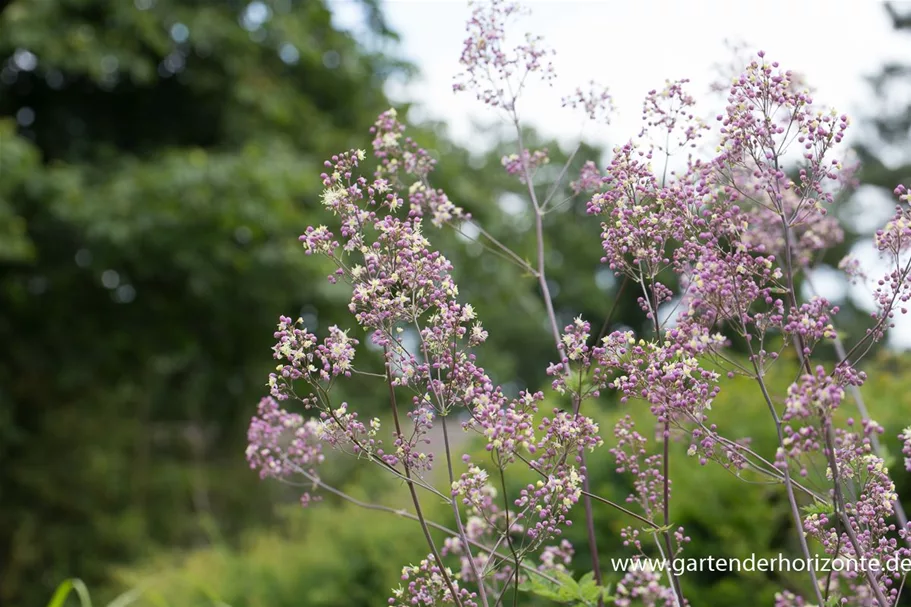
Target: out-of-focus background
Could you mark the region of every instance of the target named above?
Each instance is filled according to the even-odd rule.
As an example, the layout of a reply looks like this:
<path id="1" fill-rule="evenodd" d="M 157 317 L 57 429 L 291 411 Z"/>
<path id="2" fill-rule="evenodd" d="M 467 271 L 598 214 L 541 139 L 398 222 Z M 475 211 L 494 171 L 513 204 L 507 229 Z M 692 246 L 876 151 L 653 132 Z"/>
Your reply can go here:
<path id="1" fill-rule="evenodd" d="M 490 121 L 479 106 L 448 105 L 449 67 L 455 72 L 466 7 L 460 3 L 293 0 L 0 0 L 0 605 L 44 606 L 61 580 L 79 576 L 101 604 L 127 589 L 141 588 L 152 605 L 351 606 L 383 604 L 403 565 L 427 554 L 414 523 L 329 497 L 306 510 L 296 505 L 300 488 L 260 481 L 244 460 L 246 429 L 271 367 L 272 332 L 278 315 L 301 316 L 317 334 L 336 323 L 348 327 L 346 290 L 326 283 L 327 266 L 304 256 L 296 237 L 309 225 L 330 222 L 319 206 L 321 162 L 336 151 L 369 147 L 369 125 L 393 103 L 417 124 L 410 133 L 440 161 L 433 180 L 492 233 L 523 255 L 531 255 L 531 214 L 499 163 L 510 142 L 471 130 L 471 120 Z M 846 243 L 822 261 L 831 269 L 851 248 L 861 252 L 897 183 L 911 183 L 911 57 L 901 60 L 911 38 L 911 3 L 829 3 L 826 11 L 846 11 L 856 30 L 827 27 L 827 16 L 757 2 L 776 14 L 756 33 L 728 2 L 715 30 L 720 44 L 729 22 L 746 42 L 795 57 L 812 85 L 814 64 L 826 68 L 819 100 L 852 103 L 861 185 L 837 203 L 846 225 Z M 705 44 L 680 63 L 706 16 L 702 12 L 638 15 L 613 3 L 531 3 L 533 8 L 563 16 L 547 21 L 584 64 L 573 73 L 605 81 L 621 101 L 637 98 L 667 78 L 692 77 L 697 96 L 707 92 L 714 65 L 735 61 Z M 480 361 L 509 390 L 544 387 L 551 346 L 534 281 L 456 233 L 432 230 L 431 237 L 454 262 L 463 298 L 474 303 L 491 336 Z M 775 487 L 745 485 L 722 470 L 681 465 L 674 478 L 676 516 L 693 538 L 691 556 L 770 555 L 793 549 L 785 500 Z M 599 263 L 599 229 L 578 199 L 547 218 L 552 288 L 562 322 L 582 313 L 597 327 L 620 296 L 614 328 L 642 323 L 634 302 Z M 908 325 L 866 365 L 873 379 L 863 388 L 893 454 L 899 454 L 894 437 L 911 419 L 911 377 L 903 349 L 911 340 Z M 802 588 L 802 576 L 687 574 L 683 587 L 693 604 L 769 605 L 776 588 Z M 751 406 L 752 387 L 735 381 L 725 389 L 714 410 L 731 435 L 752 435 L 756 449 L 773 449 L 762 410 Z M 358 462 L 331 457 L 325 479 L 364 500 L 403 507 L 401 487 Z M 547 146 L 556 166 L 570 153 L 566 129 L 530 103 L 528 145 Z M 611 131 L 590 132 L 574 166 L 634 134 L 638 108 L 629 101 Z M 823 269 L 817 274 L 829 297 L 845 306 L 842 328 L 863 331 L 866 300 Z M 613 43 L 607 29 L 596 50 L 578 45 L 599 34 L 586 10 L 613 15 L 611 28 L 636 32 L 649 51 Z M 622 501 L 627 489 L 604 451 L 592 459 L 595 490 Z M 381 386 L 352 384 L 344 396 L 367 414 L 382 414 Z M 598 531 L 604 556 L 623 556 L 617 533 L 627 522 L 603 515 Z M 622 409 L 607 395 L 596 415 L 604 423 L 628 410 L 645 420 L 640 408 Z M 651 54 L 659 41 L 675 73 L 661 73 Z M 897 488 L 908 496 L 911 482 L 895 459 Z M 575 47 L 569 34 L 577 21 L 587 32 Z M 774 380 L 781 393 L 792 379 L 785 368 Z M 644 72 L 654 81 L 638 90 Z M 846 48 L 857 61 L 839 58 Z"/>

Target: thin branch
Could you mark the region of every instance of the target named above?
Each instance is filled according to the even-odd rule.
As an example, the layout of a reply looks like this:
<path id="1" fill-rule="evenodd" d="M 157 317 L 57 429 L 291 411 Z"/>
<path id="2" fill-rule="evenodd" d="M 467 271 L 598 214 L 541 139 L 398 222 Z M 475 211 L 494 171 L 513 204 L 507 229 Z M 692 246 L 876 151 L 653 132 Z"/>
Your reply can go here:
<path id="1" fill-rule="evenodd" d="M 489 605 L 483 580 L 478 570 L 474 559 L 472 555 L 468 537 L 464 528 L 455 495 L 451 495 L 450 501 L 459 533 L 459 537 L 463 544 L 464 549 L 467 555 L 471 571 L 477 582 L 480 597 L 484 606 Z M 454 475 L 452 463 L 451 452 L 445 415 L 441 415 L 441 421 L 444 439 L 444 445 L 448 471 L 450 486 L 454 483 Z"/>
<path id="2" fill-rule="evenodd" d="M 781 420 L 769 394 L 757 362 L 751 343 L 747 340 L 747 344 L 750 350 L 750 360 L 753 365 L 756 379 L 774 422 L 778 440 L 778 447 L 785 459 L 785 465 L 782 470 L 784 474 L 785 486 L 793 521 L 797 530 L 799 541 L 803 555 L 808 561 L 812 558 L 809 550 L 801 516 L 795 495 L 787 459 L 787 454 L 784 447 L 784 439 Z M 813 588 L 819 605 L 825 604 L 819 585 L 815 570 L 808 566 L 808 574 L 811 579 Z"/>
<path id="3" fill-rule="evenodd" d="M 534 207 L 537 254 L 537 275 L 550 326 L 561 360 L 565 357 L 550 291 L 546 278 L 545 267 L 545 255 L 543 231 L 543 212 L 537 198 L 528 161 L 524 153 L 523 137 L 517 115 L 513 114 L 513 120 L 518 139 L 519 153 L 522 164 L 524 176 L 529 194 Z"/>
<path id="4" fill-rule="evenodd" d="M 318 487 L 354 505 L 364 509 L 390 513 L 416 522 L 420 522 L 419 518 L 414 514 L 403 509 L 398 509 L 383 505 L 362 501 L 324 482 L 319 478 L 292 464 L 298 473 L 307 478 L 311 485 Z M 559 584 L 558 580 L 540 571 L 531 564 L 521 564 L 523 569 L 552 583 Z M 454 537 L 460 536 L 457 531 L 427 519 L 426 524 L 430 527 Z M 477 549 L 488 551 L 501 558 L 508 558 L 508 556 L 501 554 L 479 542 L 469 539 L 469 543 Z M 297 486 L 300 484 L 280 479 L 283 483 Z"/>
<path id="5" fill-rule="evenodd" d="M 408 483 L 409 490 L 415 510 L 427 543 L 438 568 L 455 604 L 461 607 L 462 601 L 456 591 L 452 580 L 443 562 L 439 552 L 434 542 L 420 504 L 419 498 L 413 484 Z M 384 347 L 384 352 L 386 371 L 386 380 L 389 390 L 390 401 L 396 433 L 401 441 L 404 436 L 401 429 L 392 379 L 392 371 L 388 356 L 388 349 Z M 406 455 L 402 460 L 406 478 L 411 479 L 411 474 Z"/>
<path id="6" fill-rule="evenodd" d="M 595 345 L 599 345 L 604 337 L 605 337 L 612 321 L 622 295 L 630 279 L 628 275 L 625 274 L 613 302 L 596 340 Z"/>
<path id="7" fill-rule="evenodd" d="M 515 607 L 518 600 L 519 574 L 519 569 L 521 560 L 515 549 L 510 533 L 511 531 L 511 525 L 509 517 L 509 501 L 503 466 L 499 466 L 499 473 L 503 495 L 506 526 L 504 534 L 511 554 L 512 554 L 515 565 L 514 574 L 515 581 L 513 602 Z M 501 603 L 503 597 L 508 587 L 508 582 L 497 600 L 497 606 Z"/>
<path id="8" fill-rule="evenodd" d="M 832 430 L 831 419 L 827 418 L 824 423 L 823 433 L 826 444 L 826 454 L 833 477 L 834 492 L 837 508 L 837 514 L 843 523 L 845 532 L 856 555 L 863 555 L 862 551 L 851 521 L 847 514 L 845 500 L 843 495 L 837 462 L 835 458 L 835 448 L 832 437 Z M 874 572 L 868 569 L 864 571 L 869 586 L 881 606 L 889 606 L 889 602 L 885 597 Z"/>
<path id="9" fill-rule="evenodd" d="M 564 164 L 559 174 L 545 198 L 541 206 L 541 211 L 544 212 L 546 208 L 553 198 L 558 190 L 571 164 L 581 147 L 581 141 L 575 148 Z"/>
<path id="10" fill-rule="evenodd" d="M 851 393 L 861 417 L 864 422 L 870 422 L 871 418 L 864 399 L 858 386 L 852 383 L 849 387 Z M 905 529 L 908 525 L 908 517 L 899 499 L 897 499 L 893 501 L 893 508 L 901 527 Z M 847 355 L 843 342 L 836 330 L 834 340 L 834 345 L 840 364 L 848 362 Z M 876 433 L 872 433 L 870 438 L 873 452 L 876 456 L 882 458 L 881 446 L 878 437 Z M 817 292 L 811 278 L 811 273 L 807 270 L 805 273 L 807 284 L 815 295 Z M 911 545 L 911 536 L 905 540 Z"/>
<path id="11" fill-rule="evenodd" d="M 472 222 L 478 229 L 480 234 L 489 240 L 496 248 L 492 248 L 479 240 L 470 236 L 462 231 L 460 227 L 457 226 L 451 221 L 446 222 L 452 229 L 465 238 L 483 247 L 490 252 L 507 261 L 528 272 L 533 276 L 537 277 L 537 272 L 534 268 L 511 249 L 497 239 L 476 223 Z"/>
<path id="12" fill-rule="evenodd" d="M 844 530 L 857 555 L 862 554 L 856 534 L 845 509 L 845 500 L 841 484 L 839 471 L 832 439 L 831 419 L 827 417 L 823 421 L 826 444 L 825 455 L 832 473 L 834 497 L 836 516 L 842 520 L 845 526 Z M 785 247 L 785 275 L 787 279 L 789 302 L 792 309 L 797 310 L 799 306 L 796 298 L 792 258 L 791 230 L 782 208 L 780 215 L 784 227 Z M 871 571 L 864 571 L 868 585 L 882 607 L 890 605 L 883 594 L 875 574 Z M 794 337 L 794 344 L 805 368 L 807 374 L 812 376 L 812 369 L 809 358 L 809 354 L 803 354 L 806 350 L 802 336 L 795 332 Z M 815 589 L 821 604 L 824 604 L 813 572 L 813 578 L 816 585 Z"/>

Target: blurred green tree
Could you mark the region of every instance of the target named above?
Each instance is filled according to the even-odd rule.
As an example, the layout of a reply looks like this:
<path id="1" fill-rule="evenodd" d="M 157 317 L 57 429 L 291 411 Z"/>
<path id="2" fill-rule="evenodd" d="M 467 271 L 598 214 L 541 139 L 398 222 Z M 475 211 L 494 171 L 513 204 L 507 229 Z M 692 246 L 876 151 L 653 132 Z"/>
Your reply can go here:
<path id="1" fill-rule="evenodd" d="M 316 215 L 320 162 L 339 146 L 362 144 L 367 128 L 388 103 L 381 88 L 387 78 L 410 67 L 366 48 L 332 24 L 327 6 L 317 0 L 195 2 L 191 0 L 16 0 L 0 6 L 0 374 L 0 603 L 39 605 L 63 576 L 99 580 L 109 562 L 129 559 L 162 544 L 185 544 L 203 538 L 200 516 L 213 518 L 227 534 L 266 511 L 271 496 L 243 466 L 244 429 L 270 366 L 270 329 L 279 313 L 301 314 L 324 326 L 330 322 L 340 294 L 327 287 L 323 269 L 304 262 L 295 238 Z M 395 41 L 372 1 L 365 2 L 376 48 Z"/>

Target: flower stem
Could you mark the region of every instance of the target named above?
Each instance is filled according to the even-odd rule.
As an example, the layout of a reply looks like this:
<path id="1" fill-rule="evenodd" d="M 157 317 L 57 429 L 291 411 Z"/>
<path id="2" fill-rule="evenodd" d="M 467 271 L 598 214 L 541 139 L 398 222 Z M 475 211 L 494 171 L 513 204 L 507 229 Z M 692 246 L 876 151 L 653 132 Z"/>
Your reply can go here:
<path id="1" fill-rule="evenodd" d="M 414 507 L 426 541 L 430 549 L 435 562 L 455 604 L 461 607 L 463 603 L 456 591 L 452 580 L 446 568 L 431 536 L 427 522 L 421 507 L 419 498 L 413 484 L 407 483 Z M 401 439 L 404 435 L 401 428 L 392 378 L 391 364 L 388 357 L 388 349 L 384 347 L 384 352 L 386 371 L 386 382 L 389 390 L 390 402 L 397 436 Z M 403 458 L 403 466 L 406 478 L 411 481 L 411 472 L 407 459 Z"/>

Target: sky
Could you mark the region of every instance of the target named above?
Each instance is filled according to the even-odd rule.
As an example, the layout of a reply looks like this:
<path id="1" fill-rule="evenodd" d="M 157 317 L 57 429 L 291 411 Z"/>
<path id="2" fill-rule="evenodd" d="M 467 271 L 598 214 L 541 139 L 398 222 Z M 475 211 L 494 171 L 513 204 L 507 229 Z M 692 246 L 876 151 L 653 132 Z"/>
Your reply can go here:
<path id="1" fill-rule="evenodd" d="M 814 101 L 853 117 L 847 144 L 869 133 L 863 122 L 878 102 L 865 78 L 876 73 L 885 62 L 911 59 L 911 36 L 895 33 L 882 3 L 865 0 L 764 0 L 752 2 L 733 0 L 525 0 L 531 14 L 512 24 L 517 36 L 529 31 L 544 37 L 544 43 L 558 54 L 552 59 L 558 76 L 553 85 L 529 84 L 518 110 L 524 122 L 569 147 L 582 138 L 608 149 L 633 137 L 640 130 L 642 99 L 649 90 L 662 87 L 665 80 L 690 79 L 689 90 L 697 99 L 702 116 L 713 117 L 723 105 L 723 97 L 710 93 L 709 84 L 719 80 L 723 67 L 734 63 L 730 44 L 746 45 L 745 57 L 762 48 L 767 58 L 803 75 L 814 91 Z M 381 5 L 391 28 L 401 35 L 400 55 L 418 65 L 420 77 L 406 84 L 392 82 L 387 92 L 394 101 L 416 103 L 408 117 L 411 122 L 432 119 L 445 122 L 454 141 L 471 149 L 483 149 L 501 119 L 469 93 L 454 94 L 452 89 L 470 10 L 465 0 L 384 0 Z M 562 107 L 561 98 L 592 79 L 609 87 L 616 108 L 609 126 L 585 125 L 577 113 Z M 861 191 L 852 204 L 855 218 L 873 226 L 889 217 L 895 202 L 870 187 Z M 332 0 L 335 24 L 357 32 L 363 15 L 354 0 Z M 863 288 L 846 289 L 823 272 L 816 281 L 818 287 L 832 297 L 847 295 L 862 305 L 869 301 Z M 905 317 L 890 339 L 893 346 L 911 349 L 911 318 Z M 856 252 L 864 259 L 875 261 L 861 246 Z M 895 101 L 907 104 L 907 92 Z M 885 158 L 899 162 L 898 153 Z"/>
<path id="2" fill-rule="evenodd" d="M 862 0 L 764 0 L 757 2 L 706 0 L 526 0 L 531 15 L 516 22 L 515 30 L 520 35 L 528 31 L 542 35 L 546 44 L 557 51 L 554 62 L 558 76 L 553 87 L 532 86 L 522 108 L 524 120 L 547 134 L 570 141 L 579 130 L 578 115 L 561 108 L 560 97 L 592 79 L 609 86 L 618 109 L 611 127 L 585 134 L 600 143 L 616 143 L 637 130 L 642 98 L 650 89 L 661 87 L 666 79 L 690 78 L 693 93 L 700 97 L 717 77 L 717 65 L 731 63 L 727 40 L 765 51 L 768 58 L 805 75 L 815 91 L 815 100 L 857 117 L 870 106 L 871 94 L 863 76 L 874 73 L 886 61 L 911 57 L 911 36 L 895 34 L 881 3 Z M 406 87 L 392 86 L 393 98 L 419 101 L 420 111 L 415 117 L 446 119 L 456 140 L 471 147 L 478 140 L 471 128 L 472 119 L 489 122 L 493 115 L 469 94 L 454 95 L 451 87 L 454 75 L 460 71 L 458 61 L 470 11 L 465 0 L 386 0 L 381 4 L 391 27 L 402 35 L 401 54 L 418 64 L 423 76 Z M 359 19 L 357 4 L 349 0 L 332 1 L 337 21 L 350 26 Z"/>

